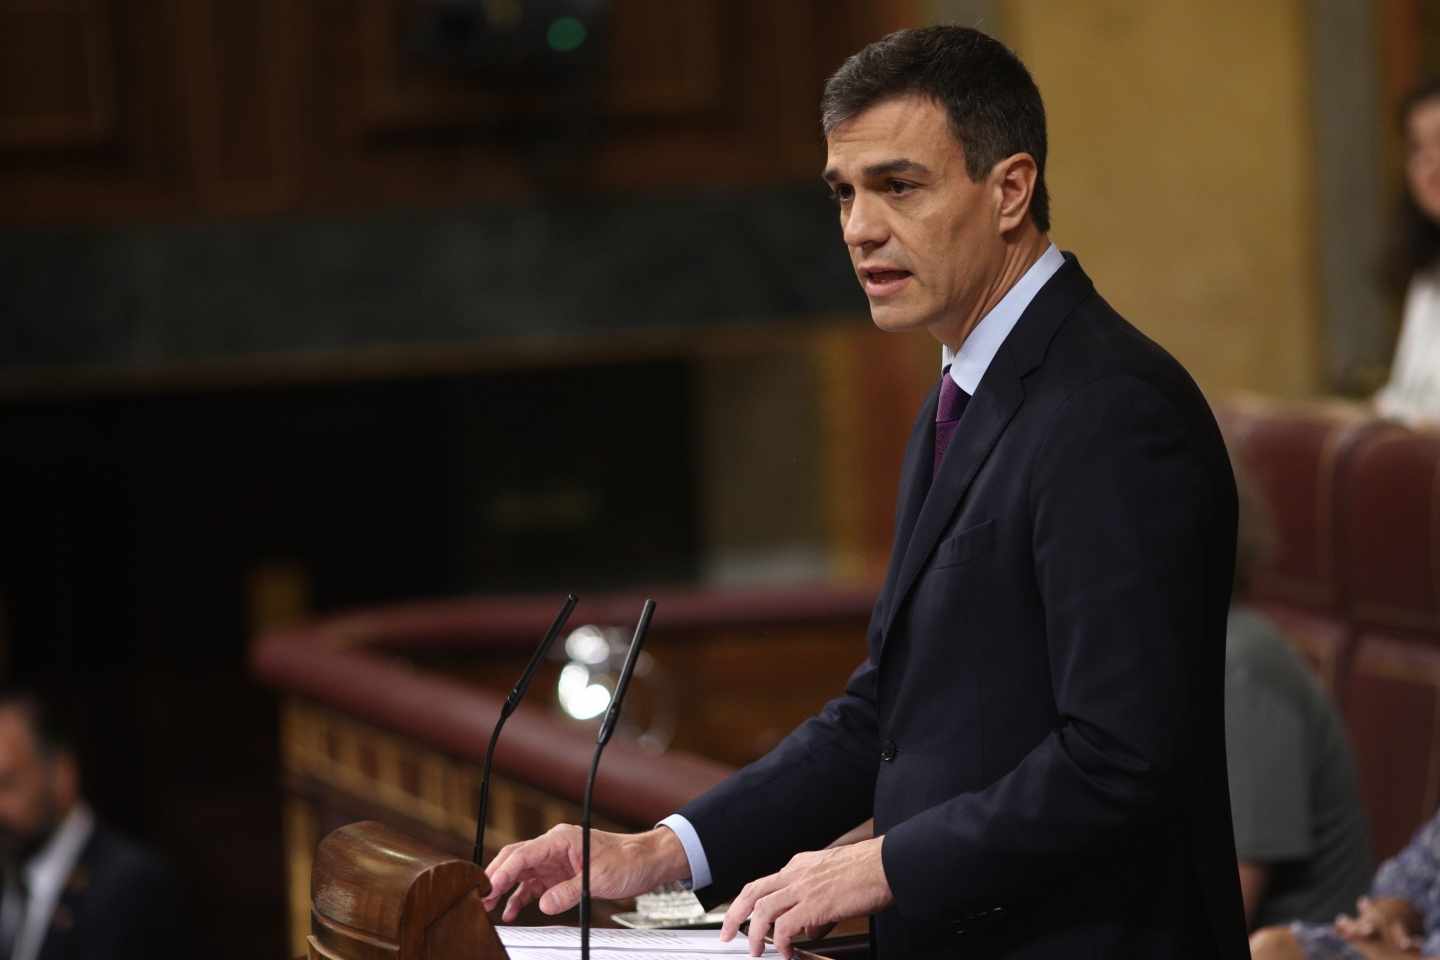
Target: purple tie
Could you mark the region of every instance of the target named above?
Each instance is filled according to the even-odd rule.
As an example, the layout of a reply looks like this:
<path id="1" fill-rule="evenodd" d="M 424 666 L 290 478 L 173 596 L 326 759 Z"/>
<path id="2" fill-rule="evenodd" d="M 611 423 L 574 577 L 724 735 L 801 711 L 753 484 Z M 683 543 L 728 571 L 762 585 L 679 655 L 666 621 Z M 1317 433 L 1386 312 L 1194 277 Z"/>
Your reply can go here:
<path id="1" fill-rule="evenodd" d="M 949 368 L 946 367 L 942 377 L 936 416 L 934 443 L 934 456 L 931 481 L 938 474 L 942 460 L 971 395 L 963 391 L 949 374 Z"/>

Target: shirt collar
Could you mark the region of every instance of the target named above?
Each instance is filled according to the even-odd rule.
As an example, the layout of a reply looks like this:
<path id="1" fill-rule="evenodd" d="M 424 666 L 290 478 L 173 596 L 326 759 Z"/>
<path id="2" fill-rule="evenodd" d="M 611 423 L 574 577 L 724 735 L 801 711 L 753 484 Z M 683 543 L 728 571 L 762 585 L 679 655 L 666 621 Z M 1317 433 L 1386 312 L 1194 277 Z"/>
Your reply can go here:
<path id="1" fill-rule="evenodd" d="M 32 893 L 40 889 L 58 889 L 67 879 L 92 831 L 94 824 L 94 816 L 84 804 L 76 804 L 40 850 L 25 863 L 24 871 L 27 884 Z"/>
<path id="2" fill-rule="evenodd" d="M 1030 303 L 1045 284 L 1064 264 L 1064 256 L 1052 242 L 1045 251 L 970 332 L 956 352 L 942 345 L 942 367 L 948 365 L 952 379 L 968 394 L 973 395 L 995 355 Z"/>

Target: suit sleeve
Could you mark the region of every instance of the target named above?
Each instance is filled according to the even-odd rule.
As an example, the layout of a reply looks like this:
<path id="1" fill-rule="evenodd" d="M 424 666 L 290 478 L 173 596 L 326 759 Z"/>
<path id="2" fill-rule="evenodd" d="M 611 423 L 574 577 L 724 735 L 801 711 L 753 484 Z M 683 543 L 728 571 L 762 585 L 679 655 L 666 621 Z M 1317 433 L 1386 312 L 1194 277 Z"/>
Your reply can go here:
<path id="1" fill-rule="evenodd" d="M 891 828 L 882 847 L 885 870 L 902 917 L 920 925 L 1022 900 L 1049 880 L 1062 879 L 1144 837 L 1144 825 L 1157 822 L 1182 793 L 1181 769 L 1202 699 L 1213 699 L 1217 723 L 1223 664 L 1223 611 L 1234 563 L 1234 486 L 1217 433 L 1197 415 L 1187 422 L 1157 389 L 1138 379 L 1124 377 L 1095 382 L 1077 390 L 1061 408 L 1028 477 L 1035 582 L 1042 605 L 1057 724 L 1012 770 L 981 791 L 954 796 Z"/>
<path id="2" fill-rule="evenodd" d="M 731 898 L 747 881 L 778 871 L 795 852 L 821 848 L 871 816 L 879 750 L 876 717 L 876 669 L 869 659 L 854 671 L 843 695 L 828 702 L 819 714 L 803 723 L 763 758 L 755 761 L 679 811 L 692 824 L 703 843 L 712 878 L 712 885 L 698 894 L 709 904 Z"/>

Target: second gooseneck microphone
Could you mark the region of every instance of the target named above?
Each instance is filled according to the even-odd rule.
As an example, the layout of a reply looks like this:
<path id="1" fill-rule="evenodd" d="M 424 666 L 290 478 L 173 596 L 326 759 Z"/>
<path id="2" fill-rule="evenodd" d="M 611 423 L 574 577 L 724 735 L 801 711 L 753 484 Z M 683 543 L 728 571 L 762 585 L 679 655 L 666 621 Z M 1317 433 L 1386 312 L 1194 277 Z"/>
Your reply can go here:
<path id="1" fill-rule="evenodd" d="M 584 792 L 582 814 L 582 885 L 580 905 L 581 960 L 589 960 L 590 908 L 590 852 L 592 791 L 602 752 L 614 731 L 625 695 L 656 605 L 653 599 L 646 599 L 612 699 L 599 728 L 596 745 Z"/>
<path id="2" fill-rule="evenodd" d="M 483 867 L 483 846 L 487 812 L 490 775 L 494 751 L 503 726 L 523 698 L 533 677 L 555 639 L 563 628 L 578 601 L 574 594 L 568 594 L 557 616 L 532 656 L 520 678 L 502 706 L 499 717 L 494 727 L 484 759 L 479 794 L 476 833 L 472 859 L 475 864 Z"/>

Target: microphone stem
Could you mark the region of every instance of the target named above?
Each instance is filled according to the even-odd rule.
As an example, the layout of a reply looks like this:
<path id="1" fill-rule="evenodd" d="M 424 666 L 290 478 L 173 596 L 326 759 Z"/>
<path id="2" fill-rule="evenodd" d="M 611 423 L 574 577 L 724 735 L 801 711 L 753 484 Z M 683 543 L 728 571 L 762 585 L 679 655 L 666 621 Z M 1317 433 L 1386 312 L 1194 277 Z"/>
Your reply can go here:
<path id="1" fill-rule="evenodd" d="M 484 759 L 478 804 L 477 829 L 473 851 L 472 862 L 478 866 L 483 866 L 485 825 L 487 821 L 489 783 L 494 751 L 504 723 L 510 712 L 508 700 L 501 712 L 501 716 L 494 726 Z"/>
<path id="2" fill-rule="evenodd" d="M 602 753 L 614 731 L 625 695 L 638 660 L 639 653 L 656 605 L 653 599 L 646 599 L 612 699 L 601 723 L 597 736 L 597 742 L 586 783 L 582 807 L 582 884 L 580 904 L 581 942 L 581 960 L 589 960 L 590 906 L 590 859 L 591 803 L 594 784 Z"/>
<path id="3" fill-rule="evenodd" d="M 589 960 L 589 948 L 591 917 L 590 870 L 591 836 L 591 809 L 593 789 L 604 744 L 600 743 L 594 752 L 590 769 L 587 778 L 582 808 L 582 886 L 580 904 L 580 914 L 581 960 Z"/>
<path id="4" fill-rule="evenodd" d="M 489 784 L 495 748 L 503 725 L 522 700 L 539 666 L 578 602 L 578 598 L 573 594 L 569 594 L 552 624 L 539 645 L 533 653 L 518 682 L 502 705 L 499 716 L 493 729 L 484 759 L 480 786 L 475 841 L 472 854 L 472 862 L 478 866 L 483 866 L 483 845 L 488 803 Z"/>

